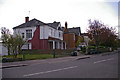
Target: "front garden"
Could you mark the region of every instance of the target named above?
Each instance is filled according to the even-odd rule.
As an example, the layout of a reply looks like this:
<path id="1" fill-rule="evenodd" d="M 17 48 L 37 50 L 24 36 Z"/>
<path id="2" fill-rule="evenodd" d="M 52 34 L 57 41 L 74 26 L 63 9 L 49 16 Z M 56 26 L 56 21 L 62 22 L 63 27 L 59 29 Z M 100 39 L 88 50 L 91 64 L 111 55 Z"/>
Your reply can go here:
<path id="1" fill-rule="evenodd" d="M 23 50 L 22 53 L 17 55 L 17 58 L 14 58 L 14 55 L 8 55 L 2 56 L 2 62 L 11 62 L 18 61 L 31 60 L 41 59 L 45 59 L 54 58 L 53 54 L 53 50 Z M 70 56 L 71 56 L 71 52 L 74 50 L 55 50 L 55 58 L 63 57 Z"/>

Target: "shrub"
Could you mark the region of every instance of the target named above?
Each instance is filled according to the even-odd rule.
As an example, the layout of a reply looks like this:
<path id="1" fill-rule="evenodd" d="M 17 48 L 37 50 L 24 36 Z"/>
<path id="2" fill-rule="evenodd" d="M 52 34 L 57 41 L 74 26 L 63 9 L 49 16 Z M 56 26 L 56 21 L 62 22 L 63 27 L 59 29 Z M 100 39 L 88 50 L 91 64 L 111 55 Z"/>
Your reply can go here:
<path id="1" fill-rule="evenodd" d="M 104 46 L 100 46 L 97 48 L 104 48 Z"/>
<path id="2" fill-rule="evenodd" d="M 95 46 L 89 46 L 88 49 L 95 49 Z"/>
<path id="3" fill-rule="evenodd" d="M 86 47 L 82 47 L 81 49 L 84 54 L 86 51 Z"/>

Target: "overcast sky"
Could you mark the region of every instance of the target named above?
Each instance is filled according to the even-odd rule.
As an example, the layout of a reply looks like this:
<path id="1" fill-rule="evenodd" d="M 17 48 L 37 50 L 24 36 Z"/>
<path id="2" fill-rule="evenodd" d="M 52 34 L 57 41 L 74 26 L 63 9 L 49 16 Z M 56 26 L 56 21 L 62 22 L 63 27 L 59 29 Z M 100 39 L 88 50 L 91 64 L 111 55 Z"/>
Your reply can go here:
<path id="1" fill-rule="evenodd" d="M 68 28 L 75 27 L 81 27 L 81 32 L 86 32 L 86 30 L 88 26 L 88 20 L 90 19 L 94 20 L 95 19 L 99 20 L 108 25 L 114 27 L 118 25 L 118 1 L 120 0 L 0 0 L 0 27 L 4 27 L 9 28 L 12 32 L 12 28 L 21 24 L 25 22 L 25 17 L 28 16 L 30 17 L 30 20 L 34 18 L 35 18 L 43 22 L 48 23 L 55 21 L 61 22 L 61 24 L 63 27 L 66 20 L 68 23 Z M 30 10 L 30 14 L 29 12 Z"/>

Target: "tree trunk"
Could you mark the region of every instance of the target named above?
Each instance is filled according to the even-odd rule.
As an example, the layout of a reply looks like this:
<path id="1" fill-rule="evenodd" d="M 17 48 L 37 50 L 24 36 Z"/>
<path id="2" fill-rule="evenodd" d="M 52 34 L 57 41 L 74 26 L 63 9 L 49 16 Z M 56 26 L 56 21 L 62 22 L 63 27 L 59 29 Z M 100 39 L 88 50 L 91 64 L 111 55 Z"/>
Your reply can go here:
<path id="1" fill-rule="evenodd" d="M 8 55 L 10 55 L 10 47 L 8 45 Z"/>
<path id="2" fill-rule="evenodd" d="M 14 58 L 17 58 L 17 49 L 15 48 L 14 54 Z"/>
<path id="3" fill-rule="evenodd" d="M 19 46 L 18 49 L 18 54 L 21 54 L 22 50 L 21 52 L 21 46 Z"/>

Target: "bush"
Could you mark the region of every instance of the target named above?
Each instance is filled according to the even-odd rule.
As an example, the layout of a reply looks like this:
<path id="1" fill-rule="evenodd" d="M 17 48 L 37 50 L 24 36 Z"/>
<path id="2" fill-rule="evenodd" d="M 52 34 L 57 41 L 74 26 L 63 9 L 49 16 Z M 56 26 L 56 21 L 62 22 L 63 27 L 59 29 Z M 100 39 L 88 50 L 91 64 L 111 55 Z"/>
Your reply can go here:
<path id="1" fill-rule="evenodd" d="M 21 61 L 22 61 L 22 58 L 8 58 L 4 57 L 3 59 L 2 57 L 2 61 L 3 63 L 8 62 Z"/>
<path id="2" fill-rule="evenodd" d="M 82 52 L 85 53 L 86 51 L 86 47 L 81 47 Z"/>
<path id="3" fill-rule="evenodd" d="M 95 46 L 89 46 L 88 49 L 95 49 Z"/>
<path id="4" fill-rule="evenodd" d="M 104 46 L 100 46 L 97 48 L 104 48 Z"/>

